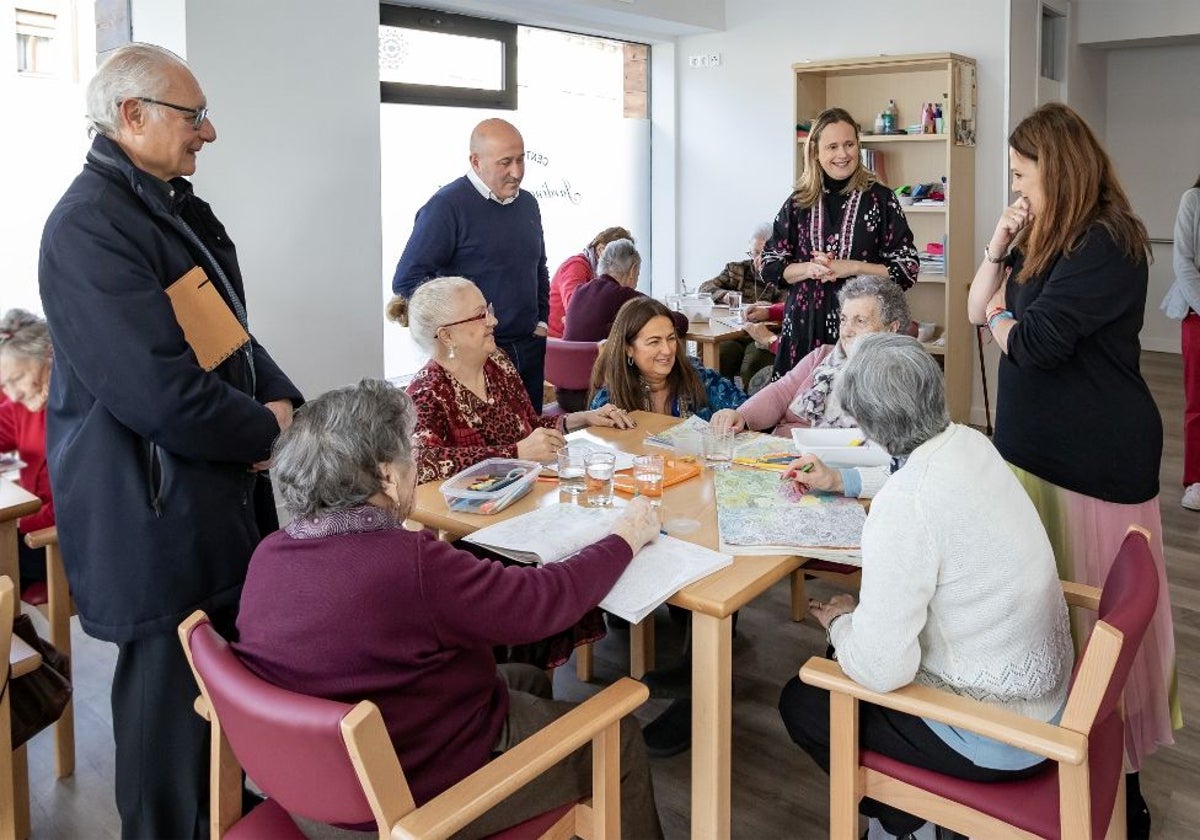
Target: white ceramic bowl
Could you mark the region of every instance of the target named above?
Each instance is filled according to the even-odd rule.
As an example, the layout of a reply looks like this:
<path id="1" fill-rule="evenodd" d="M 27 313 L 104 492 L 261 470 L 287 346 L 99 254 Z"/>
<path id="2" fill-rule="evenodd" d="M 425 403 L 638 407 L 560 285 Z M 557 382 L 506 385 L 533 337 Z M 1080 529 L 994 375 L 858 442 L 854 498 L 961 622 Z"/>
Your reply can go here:
<path id="1" fill-rule="evenodd" d="M 842 429 L 821 429 L 800 428 L 792 430 L 793 440 L 800 454 L 810 454 L 818 458 L 828 466 L 887 466 L 891 461 L 890 456 L 875 443 L 866 440 L 865 445 L 851 446 L 852 441 L 864 441 L 865 437 L 861 429 L 854 428 Z"/>

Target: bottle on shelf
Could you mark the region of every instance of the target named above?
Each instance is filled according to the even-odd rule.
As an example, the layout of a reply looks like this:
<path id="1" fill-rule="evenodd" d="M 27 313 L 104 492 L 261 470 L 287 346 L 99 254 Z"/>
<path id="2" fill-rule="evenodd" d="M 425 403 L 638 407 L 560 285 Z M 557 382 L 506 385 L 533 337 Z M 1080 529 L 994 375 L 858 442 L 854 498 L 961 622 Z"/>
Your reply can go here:
<path id="1" fill-rule="evenodd" d="M 889 99 L 888 104 L 883 113 L 885 125 L 885 133 L 892 133 L 898 130 L 899 125 L 898 118 L 898 111 L 894 99 Z"/>

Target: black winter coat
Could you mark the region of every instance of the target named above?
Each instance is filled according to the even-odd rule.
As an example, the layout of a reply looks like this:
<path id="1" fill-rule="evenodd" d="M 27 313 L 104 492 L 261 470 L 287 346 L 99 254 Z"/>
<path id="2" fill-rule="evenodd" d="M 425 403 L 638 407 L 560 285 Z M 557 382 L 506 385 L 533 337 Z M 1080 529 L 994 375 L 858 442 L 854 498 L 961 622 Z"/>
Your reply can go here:
<path id="1" fill-rule="evenodd" d="M 82 171 L 53 210 L 43 232 L 39 268 L 40 291 L 55 351 L 47 415 L 47 451 L 61 550 L 84 629 L 93 636 L 118 642 L 171 632 L 195 608 L 211 610 L 237 603 L 251 553 L 273 518 L 269 486 L 249 465 L 267 458 L 279 427 L 264 402 L 286 398 L 299 405 L 302 396 L 259 344 L 251 342 L 252 355 L 239 351 L 206 373 L 187 344 L 163 289 L 199 264 L 234 312 L 243 307 L 244 291 L 234 246 L 208 205 L 193 195 L 190 183 L 180 177 L 166 183 L 135 167 L 116 143 L 97 136 Z M 222 271 L 238 299 L 235 307 L 218 278 Z"/>

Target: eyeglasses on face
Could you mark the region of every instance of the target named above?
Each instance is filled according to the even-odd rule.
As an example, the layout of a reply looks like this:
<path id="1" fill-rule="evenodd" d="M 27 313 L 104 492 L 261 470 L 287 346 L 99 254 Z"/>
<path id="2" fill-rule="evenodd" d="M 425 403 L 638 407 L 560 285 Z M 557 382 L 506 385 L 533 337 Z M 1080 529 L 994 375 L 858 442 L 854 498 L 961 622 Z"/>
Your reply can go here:
<path id="1" fill-rule="evenodd" d="M 445 328 L 487 319 L 494 319 L 494 309 L 492 304 L 488 303 L 484 311 L 480 313 L 467 318 L 444 324 L 438 328 Z"/>
<path id="2" fill-rule="evenodd" d="M 136 97 L 138 101 L 170 108 L 192 116 L 192 122 L 194 129 L 199 130 L 209 115 L 208 107 L 192 108 L 147 97 Z"/>

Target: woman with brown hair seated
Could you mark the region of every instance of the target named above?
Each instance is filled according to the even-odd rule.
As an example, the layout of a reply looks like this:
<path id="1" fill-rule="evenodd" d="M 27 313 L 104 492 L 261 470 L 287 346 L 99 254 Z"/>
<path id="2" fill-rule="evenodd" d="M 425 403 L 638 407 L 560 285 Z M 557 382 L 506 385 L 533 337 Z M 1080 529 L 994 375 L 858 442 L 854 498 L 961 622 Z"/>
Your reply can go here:
<path id="1" fill-rule="evenodd" d="M 687 355 L 683 338 L 679 334 L 671 312 L 659 301 L 644 296 L 632 299 L 622 306 L 593 369 L 591 406 L 595 411 L 611 405 L 626 411 L 642 410 L 684 418 L 694 414 L 707 421 L 715 411 L 740 406 L 748 397 L 731 382 Z"/>

